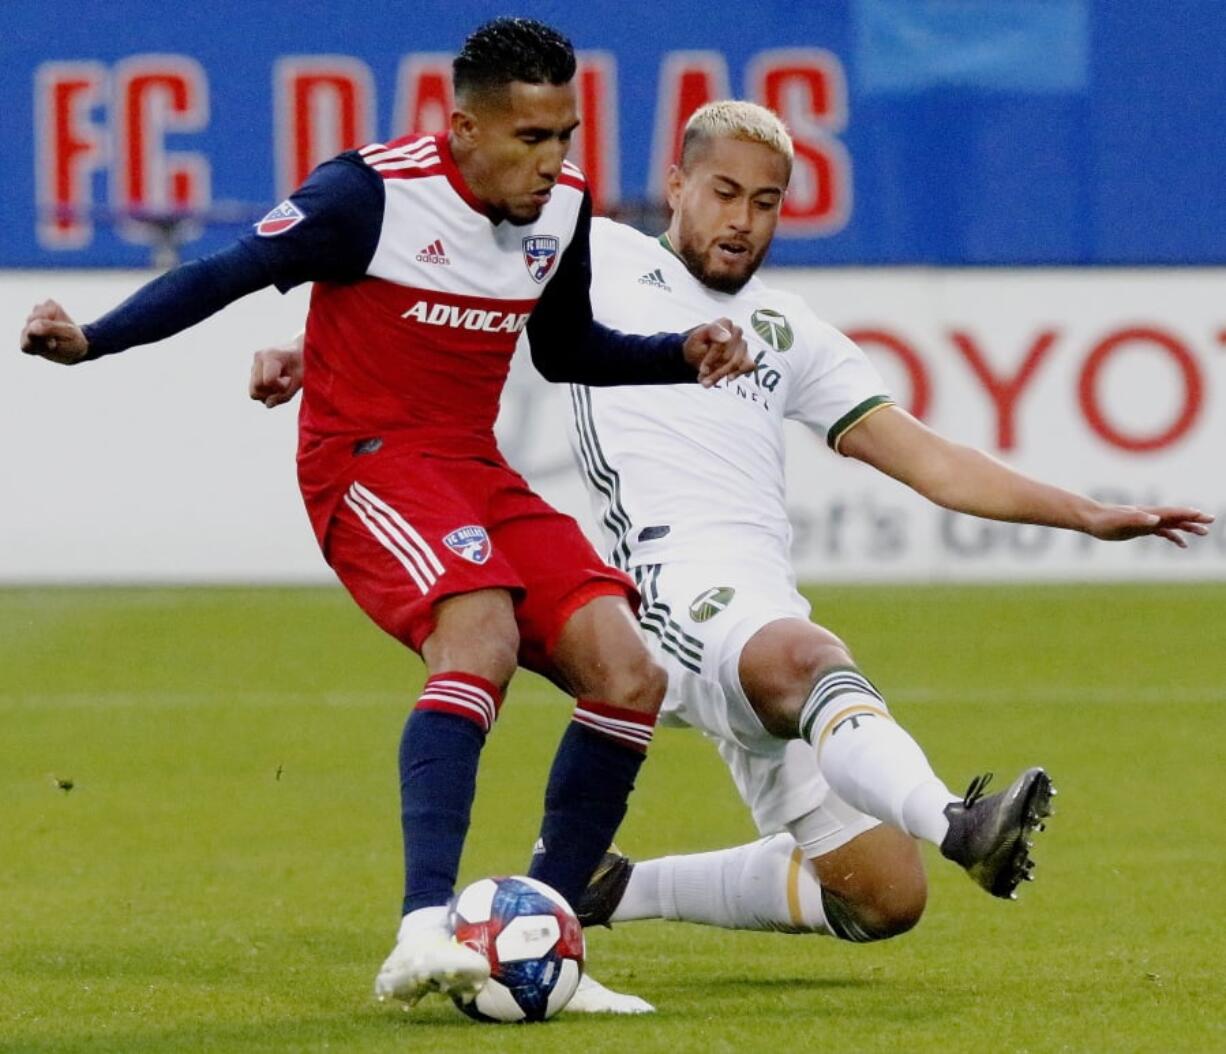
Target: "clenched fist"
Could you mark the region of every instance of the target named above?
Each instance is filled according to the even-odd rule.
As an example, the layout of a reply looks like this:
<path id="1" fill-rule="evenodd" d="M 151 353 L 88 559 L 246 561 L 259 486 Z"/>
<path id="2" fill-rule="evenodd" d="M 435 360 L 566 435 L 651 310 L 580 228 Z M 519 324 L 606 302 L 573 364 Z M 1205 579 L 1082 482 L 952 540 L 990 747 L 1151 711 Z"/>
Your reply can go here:
<path id="1" fill-rule="evenodd" d="M 88 342 L 82 330 L 56 301 L 48 300 L 34 307 L 27 319 L 20 338 L 20 346 L 23 353 L 40 356 L 54 362 L 67 365 L 78 363 L 85 358 L 88 350 Z"/>
<path id="2" fill-rule="evenodd" d="M 689 332 L 683 346 L 683 353 L 687 362 L 697 370 L 699 382 L 705 387 L 711 387 L 726 377 L 734 377 L 753 372 L 754 365 L 741 329 L 725 317 L 712 322 L 707 323 Z"/>

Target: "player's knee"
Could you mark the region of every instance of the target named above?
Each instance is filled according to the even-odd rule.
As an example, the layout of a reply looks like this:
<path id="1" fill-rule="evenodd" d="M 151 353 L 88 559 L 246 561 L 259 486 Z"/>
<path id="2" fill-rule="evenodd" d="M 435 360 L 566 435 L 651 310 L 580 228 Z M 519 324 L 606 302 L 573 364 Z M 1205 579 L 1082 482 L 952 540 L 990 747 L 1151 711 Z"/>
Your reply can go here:
<path id="1" fill-rule="evenodd" d="M 434 631 L 423 644 L 422 653 L 432 671 L 462 670 L 477 674 L 500 686 L 508 683 L 517 668 L 520 639 L 509 596 L 505 597 L 498 591 L 485 591 L 481 594 L 466 594 L 443 601 L 436 608 L 436 623 Z"/>
<path id="2" fill-rule="evenodd" d="M 741 675 L 751 698 L 782 700 L 802 700 L 807 697 L 813 685 L 823 672 L 833 667 L 849 665 L 853 662 L 846 646 L 832 633 L 819 626 L 797 620 L 785 620 L 766 628 L 750 641 L 742 654 Z"/>
<path id="3" fill-rule="evenodd" d="M 926 907 L 927 895 L 927 882 L 921 876 L 917 879 L 902 877 L 893 879 L 874 890 L 872 898 L 862 909 L 872 928 L 884 938 L 898 936 L 911 930 L 918 924 Z"/>
<path id="4" fill-rule="evenodd" d="M 487 639 L 481 642 L 474 651 L 478 663 L 490 671 L 486 676 L 492 682 L 498 685 L 505 685 L 509 683 L 518 666 L 519 634 L 513 630 L 496 639 Z"/>
<path id="5" fill-rule="evenodd" d="M 667 688 L 667 671 L 655 661 L 645 647 L 641 652 L 607 673 L 604 701 L 612 705 L 646 713 L 654 713 L 658 711 L 663 701 Z"/>
<path id="6" fill-rule="evenodd" d="M 822 673 L 834 667 L 852 665 L 851 657 L 846 648 L 839 639 L 827 631 L 815 626 L 813 632 L 791 634 L 781 650 L 780 674 L 787 680 L 789 688 L 807 694 Z"/>
<path id="7" fill-rule="evenodd" d="M 922 873 L 904 873 L 895 875 L 883 874 L 867 876 L 867 880 L 856 881 L 838 892 L 832 889 L 823 889 L 823 903 L 829 928 L 835 935 L 847 940 L 861 942 L 884 940 L 906 933 L 918 924 L 926 907 L 927 885 Z"/>
<path id="8" fill-rule="evenodd" d="M 785 738 L 797 736 L 797 723 L 804 704 L 820 676 L 830 669 L 851 664 L 851 657 L 843 643 L 833 634 L 819 626 L 794 620 L 787 620 L 762 631 L 743 651 L 740 664 L 740 678 L 747 696 L 764 725 L 772 734 Z"/>

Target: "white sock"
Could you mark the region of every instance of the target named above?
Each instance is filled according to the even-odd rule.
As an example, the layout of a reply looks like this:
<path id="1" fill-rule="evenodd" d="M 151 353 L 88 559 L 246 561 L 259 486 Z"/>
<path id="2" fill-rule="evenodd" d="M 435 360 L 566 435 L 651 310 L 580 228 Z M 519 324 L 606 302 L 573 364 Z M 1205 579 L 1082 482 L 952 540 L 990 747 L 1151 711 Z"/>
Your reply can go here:
<path id="1" fill-rule="evenodd" d="M 831 670 L 818 680 L 800 715 L 801 734 L 816 748 L 820 770 L 837 795 L 856 809 L 889 823 L 914 836 L 940 845 L 949 827 L 943 807 L 959 799 L 938 779 L 918 743 L 891 718 L 884 700 L 867 679 L 853 668 Z"/>
<path id="2" fill-rule="evenodd" d="M 427 933 L 447 933 L 447 908 L 443 906 L 420 908 L 402 917 L 399 927 L 397 938 L 398 942 L 411 935 L 421 935 Z"/>
<path id="3" fill-rule="evenodd" d="M 636 863 L 623 898 L 610 918 L 613 923 L 648 918 L 678 920 L 732 929 L 765 930 L 799 933 L 828 932 L 822 904 L 821 888 L 812 866 L 790 835 L 777 834 L 743 846 L 711 852 L 668 857 Z"/>

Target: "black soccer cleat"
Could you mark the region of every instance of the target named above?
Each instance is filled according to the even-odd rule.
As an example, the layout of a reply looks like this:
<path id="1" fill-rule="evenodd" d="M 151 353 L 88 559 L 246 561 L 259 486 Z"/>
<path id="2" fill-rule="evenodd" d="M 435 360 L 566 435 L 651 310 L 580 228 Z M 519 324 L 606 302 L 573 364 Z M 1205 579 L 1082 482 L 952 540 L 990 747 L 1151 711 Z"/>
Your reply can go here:
<path id="1" fill-rule="evenodd" d="M 587 927 L 598 925 L 611 927 L 610 918 L 623 897 L 634 866 L 631 860 L 612 846 L 603 856 L 576 906 L 576 914 L 582 926 Z"/>
<path id="2" fill-rule="evenodd" d="M 943 855 L 963 867 L 974 881 L 995 897 L 1016 899 L 1016 890 L 1021 881 L 1032 881 L 1034 863 L 1028 854 L 1032 844 L 1028 837 L 1029 832 L 1044 830 L 1043 820 L 1052 814 L 1051 799 L 1056 793 L 1045 770 L 1037 767 L 1026 770 L 1004 791 L 985 798 L 983 794 L 992 777 L 991 772 L 972 780 L 963 801 L 951 803 L 943 810 L 949 821 L 949 829 L 939 848 Z"/>

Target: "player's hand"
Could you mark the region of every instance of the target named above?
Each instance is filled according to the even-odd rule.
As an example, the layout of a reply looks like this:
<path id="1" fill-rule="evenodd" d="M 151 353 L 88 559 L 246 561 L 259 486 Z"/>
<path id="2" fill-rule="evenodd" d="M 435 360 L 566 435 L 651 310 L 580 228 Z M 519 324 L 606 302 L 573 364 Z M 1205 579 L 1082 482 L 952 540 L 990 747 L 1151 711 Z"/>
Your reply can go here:
<path id="1" fill-rule="evenodd" d="M 755 367 L 741 329 L 725 317 L 698 327 L 688 333 L 683 348 L 685 360 L 697 370 L 699 382 L 705 387 L 711 387 L 726 377 L 734 377 L 753 372 Z"/>
<path id="2" fill-rule="evenodd" d="M 1110 506 L 1101 506 L 1092 513 L 1085 532 L 1100 540 L 1117 541 L 1152 535 L 1162 538 L 1182 548 L 1187 548 L 1186 535 L 1206 535 L 1215 517 L 1192 507 L 1141 506 Z"/>
<path id="3" fill-rule="evenodd" d="M 88 342 L 82 330 L 56 301 L 48 300 L 34 307 L 27 319 L 21 334 L 20 343 L 21 350 L 27 354 L 40 356 L 56 363 L 70 365 L 81 361 L 87 354 Z"/>
<path id="4" fill-rule="evenodd" d="M 303 356 L 296 344 L 288 347 L 264 349 L 254 353 L 249 384 L 249 395 L 254 400 L 261 401 L 269 409 L 291 401 L 303 385 Z"/>

